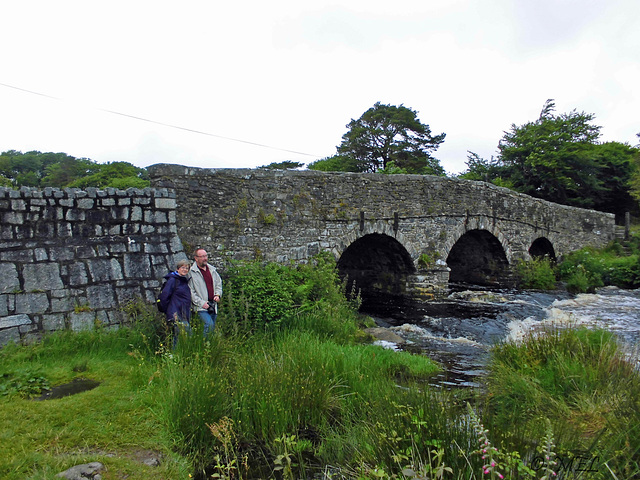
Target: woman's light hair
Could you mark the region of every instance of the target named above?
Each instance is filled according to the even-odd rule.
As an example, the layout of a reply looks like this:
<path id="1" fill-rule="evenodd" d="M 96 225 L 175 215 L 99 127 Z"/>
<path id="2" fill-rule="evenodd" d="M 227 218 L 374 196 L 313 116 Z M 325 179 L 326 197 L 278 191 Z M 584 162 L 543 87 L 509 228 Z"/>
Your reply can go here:
<path id="1" fill-rule="evenodd" d="M 176 269 L 178 269 L 183 266 L 191 267 L 191 262 L 187 260 L 179 260 L 176 265 Z"/>

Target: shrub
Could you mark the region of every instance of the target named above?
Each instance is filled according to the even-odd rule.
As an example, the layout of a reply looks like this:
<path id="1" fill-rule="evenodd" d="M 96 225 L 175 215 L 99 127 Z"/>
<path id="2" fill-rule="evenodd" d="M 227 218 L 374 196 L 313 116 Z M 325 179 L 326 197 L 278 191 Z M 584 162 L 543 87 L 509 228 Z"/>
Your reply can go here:
<path id="1" fill-rule="evenodd" d="M 329 253 L 323 253 L 313 258 L 309 263 L 297 266 L 258 262 L 232 263 L 224 279 L 224 304 L 220 316 L 220 328 L 228 333 L 235 332 L 275 331 L 285 324 L 290 325 L 295 322 L 299 314 L 321 308 L 339 309 L 343 307 L 352 310 L 345 296 L 338 275 L 335 261 Z"/>
<path id="2" fill-rule="evenodd" d="M 556 282 L 555 265 L 548 257 L 537 257 L 527 261 L 521 261 L 516 266 L 516 273 L 518 277 L 518 282 L 521 287 L 531 289 L 550 290 L 555 288 Z"/>
<path id="3" fill-rule="evenodd" d="M 623 288 L 636 288 L 640 286 L 640 257 L 637 253 L 629 256 L 619 256 L 623 252 L 616 246 L 620 244 L 614 243 L 605 248 L 599 249 L 588 247 L 568 254 L 559 267 L 559 275 L 562 280 L 567 282 L 567 289 L 571 292 L 576 293 L 593 292 L 596 288 L 606 285 L 611 285 Z"/>

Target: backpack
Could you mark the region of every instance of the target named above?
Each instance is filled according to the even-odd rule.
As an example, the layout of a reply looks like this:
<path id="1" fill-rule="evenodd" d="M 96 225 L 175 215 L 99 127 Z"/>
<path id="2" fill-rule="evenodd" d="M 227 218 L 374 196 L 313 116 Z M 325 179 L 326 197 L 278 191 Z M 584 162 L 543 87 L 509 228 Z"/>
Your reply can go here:
<path id="1" fill-rule="evenodd" d="M 167 284 L 168 280 L 165 280 L 162 284 L 158 291 L 156 295 L 156 306 L 159 312 L 164 313 L 166 313 L 166 309 L 164 309 L 161 305 L 160 295 L 161 295 Z"/>

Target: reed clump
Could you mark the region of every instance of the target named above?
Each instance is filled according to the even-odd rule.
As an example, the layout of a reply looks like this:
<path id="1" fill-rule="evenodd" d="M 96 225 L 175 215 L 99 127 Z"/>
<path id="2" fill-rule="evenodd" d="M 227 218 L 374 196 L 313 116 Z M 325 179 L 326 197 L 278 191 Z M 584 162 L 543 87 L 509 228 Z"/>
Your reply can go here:
<path id="1" fill-rule="evenodd" d="M 499 433 L 504 444 L 520 451 L 526 450 L 531 438 L 541 438 L 544 434 L 545 422 L 549 420 L 564 459 L 576 454 L 587 455 L 588 460 L 598 460 L 601 470 L 606 466 L 616 469 L 622 478 L 639 473 L 640 459 L 640 374 L 637 367 L 620 345 L 613 333 L 602 329 L 576 328 L 554 328 L 531 335 L 520 344 L 504 343 L 494 348 L 486 382 L 488 390 L 485 406 L 492 430 Z"/>

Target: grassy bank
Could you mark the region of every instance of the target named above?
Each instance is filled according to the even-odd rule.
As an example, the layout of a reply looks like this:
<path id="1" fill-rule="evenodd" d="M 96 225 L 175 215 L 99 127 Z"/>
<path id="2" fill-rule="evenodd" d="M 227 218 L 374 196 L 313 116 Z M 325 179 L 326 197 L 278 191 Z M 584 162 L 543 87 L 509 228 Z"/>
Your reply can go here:
<path id="1" fill-rule="evenodd" d="M 320 258 L 312 266 L 293 268 L 278 266 L 238 266 L 226 283 L 224 305 L 214 337 L 205 342 L 199 334 L 180 338 L 177 349 L 168 348 L 162 319 L 142 305 L 130 307 L 131 329 L 51 334 L 38 344 L 0 349 L 0 444 L 0 479 L 46 479 L 74 465 L 98 460 L 107 466 L 103 479 L 272 478 L 396 479 L 415 478 L 540 478 L 558 473 L 561 478 L 626 479 L 638 475 L 640 414 L 640 380 L 611 335 L 601 331 L 566 330 L 530 338 L 521 345 L 507 344 L 494 347 L 485 389 L 453 393 L 430 389 L 428 379 L 439 367 L 423 356 L 374 347 L 361 329 L 367 320 L 357 315 L 357 304 L 346 300 L 329 259 Z M 90 378 L 101 383 L 95 389 L 60 399 L 37 401 L 32 398 L 42 389 L 78 378 Z M 577 472 L 566 461 L 579 455 L 592 461 L 590 472 Z M 145 465 L 138 460 L 144 451 L 154 451 L 163 458 L 158 468 Z"/>

